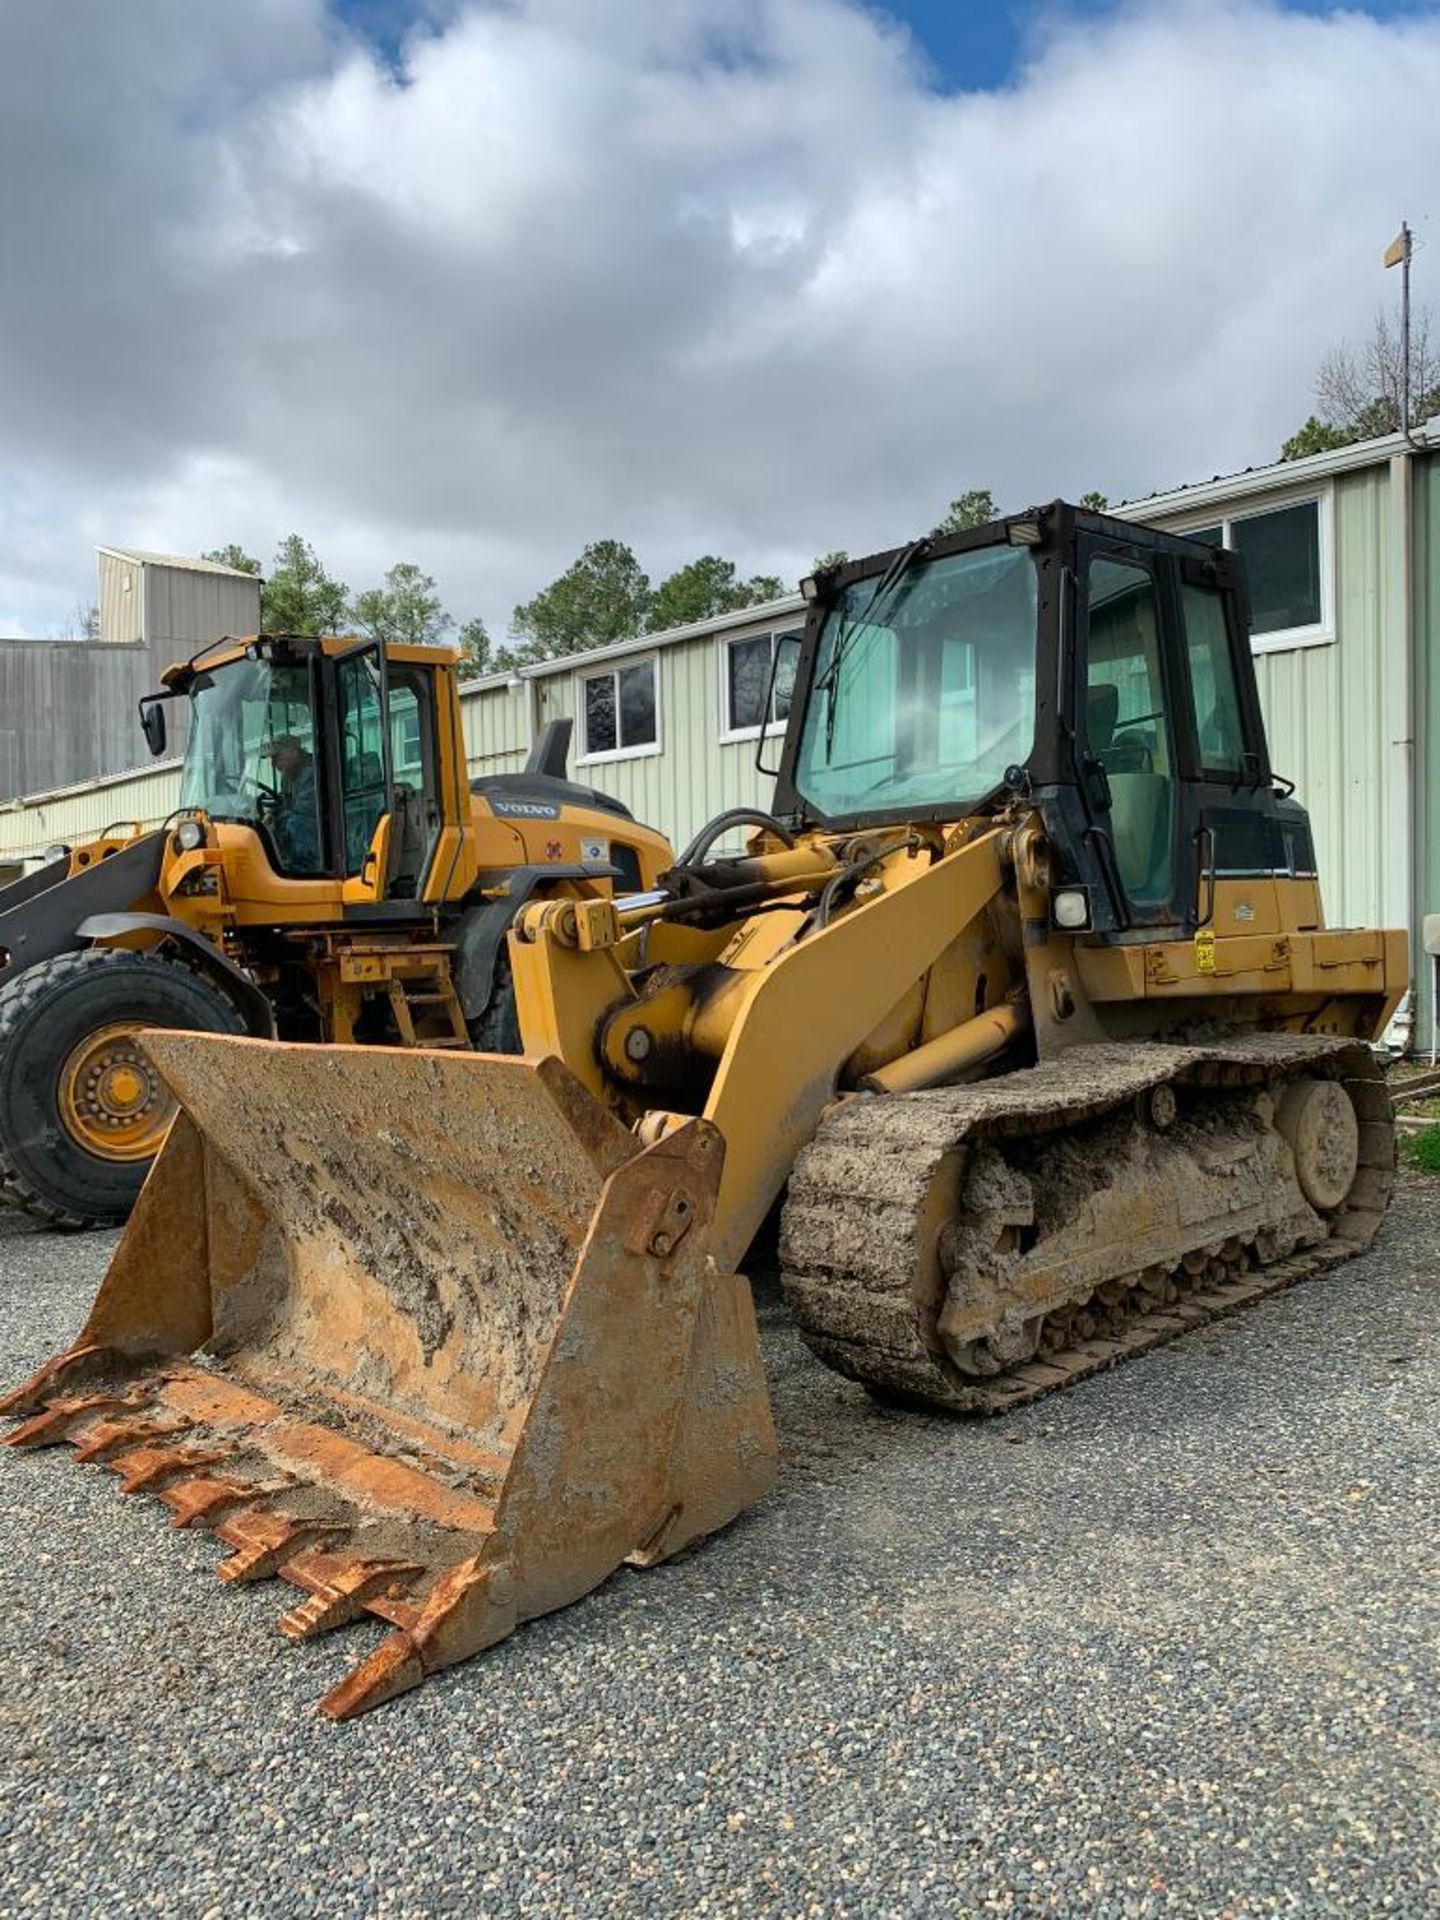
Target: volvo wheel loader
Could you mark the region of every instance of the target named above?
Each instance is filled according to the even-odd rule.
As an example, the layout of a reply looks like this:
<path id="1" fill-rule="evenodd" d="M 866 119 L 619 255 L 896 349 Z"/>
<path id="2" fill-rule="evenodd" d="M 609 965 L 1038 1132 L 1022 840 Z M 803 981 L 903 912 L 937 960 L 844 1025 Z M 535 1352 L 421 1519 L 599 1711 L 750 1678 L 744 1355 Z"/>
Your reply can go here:
<path id="1" fill-rule="evenodd" d="M 508 933 L 523 1056 L 261 1044 L 241 1037 L 164 1033 L 144 1042 L 179 1111 L 82 1333 L 7 1402 L 16 1448 L 66 1443 L 225 1542 L 224 1581 L 278 1575 L 300 1594 L 280 1627 L 299 1638 L 366 1617 L 389 1629 L 322 1703 L 335 1718 L 361 1713 L 586 1592 L 624 1561 L 648 1566 L 715 1530 L 765 1493 L 777 1453 L 750 1292 L 738 1269 L 774 1209 L 785 1297 L 815 1354 L 886 1401 L 965 1414 L 1003 1413 L 1349 1257 L 1375 1234 L 1394 1178 L 1391 1106 L 1372 1050 L 1407 984 L 1404 934 L 1325 926 L 1308 817 L 1269 761 L 1252 668 L 1242 563 L 1228 552 L 1056 504 L 815 577 L 770 815 L 720 815 L 643 898 L 530 901 Z"/>
<path id="2" fill-rule="evenodd" d="M 610 797 L 565 779 L 569 721 L 544 729 L 523 771 L 468 780 L 455 649 L 265 635 L 219 642 L 166 673 L 162 690 L 141 703 L 141 722 L 153 752 L 166 750 L 166 703 L 183 699 L 191 710 L 178 811 L 159 831 L 117 827 L 0 892 L 0 1199 L 60 1226 L 123 1221 L 166 1133 L 175 1104 L 135 1037 L 146 1026 L 293 1039 L 509 1050 L 518 1046 L 504 947 L 506 927 L 526 900 L 643 889 L 674 851 Z"/>

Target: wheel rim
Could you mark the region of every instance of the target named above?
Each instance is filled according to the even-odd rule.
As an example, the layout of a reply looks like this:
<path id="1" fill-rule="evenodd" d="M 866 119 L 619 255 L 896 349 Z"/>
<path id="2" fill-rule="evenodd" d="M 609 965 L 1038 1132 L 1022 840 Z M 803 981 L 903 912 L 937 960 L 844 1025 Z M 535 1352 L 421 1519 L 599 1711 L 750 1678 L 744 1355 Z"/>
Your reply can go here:
<path id="1" fill-rule="evenodd" d="M 157 1152 L 175 1111 L 175 1099 L 138 1045 L 139 1023 L 121 1022 L 96 1030 L 75 1047 L 61 1071 L 59 1114 L 70 1136 L 85 1150 L 100 1159 L 127 1162 L 149 1159 Z"/>

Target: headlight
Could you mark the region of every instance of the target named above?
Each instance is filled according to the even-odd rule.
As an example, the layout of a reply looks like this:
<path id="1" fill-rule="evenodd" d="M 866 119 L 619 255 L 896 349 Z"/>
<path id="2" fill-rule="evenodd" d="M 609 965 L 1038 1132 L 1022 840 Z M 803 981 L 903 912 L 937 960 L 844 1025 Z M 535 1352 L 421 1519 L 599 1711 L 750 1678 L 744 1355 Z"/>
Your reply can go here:
<path id="1" fill-rule="evenodd" d="M 205 837 L 204 828 L 198 820 L 188 819 L 179 824 L 174 837 L 177 850 L 181 852 L 193 852 L 204 845 Z"/>
<path id="2" fill-rule="evenodd" d="M 1085 928 L 1089 921 L 1088 898 L 1084 889 L 1067 889 L 1056 892 L 1053 898 L 1053 913 L 1056 926 L 1066 930 L 1079 930 Z"/>

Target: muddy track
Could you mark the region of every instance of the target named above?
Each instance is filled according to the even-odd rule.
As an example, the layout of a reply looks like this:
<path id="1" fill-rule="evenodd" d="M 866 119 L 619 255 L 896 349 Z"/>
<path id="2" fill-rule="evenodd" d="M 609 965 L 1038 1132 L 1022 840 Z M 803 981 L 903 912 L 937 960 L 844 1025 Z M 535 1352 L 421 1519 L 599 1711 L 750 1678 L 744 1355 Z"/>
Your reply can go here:
<path id="1" fill-rule="evenodd" d="M 807 1343 L 827 1364 L 882 1396 L 977 1415 L 1003 1412 L 1083 1379 L 1349 1258 L 1372 1240 L 1395 1178 L 1391 1099 L 1370 1048 L 1350 1040 L 1263 1032 L 1191 1046 L 1151 1043 L 1080 1048 L 1042 1066 L 967 1087 L 852 1100 L 834 1110 L 796 1164 L 781 1221 L 781 1267 L 786 1299 Z M 1359 1168 L 1343 1204 L 1318 1214 L 1275 1172 L 1286 1158 L 1264 1102 L 1299 1076 L 1339 1080 L 1359 1118 Z M 1014 1260 L 969 1229 L 963 1197 L 1005 1219 L 1006 1193 L 1024 1166 L 1049 1178 L 1052 1243 L 1065 1246 L 1070 1278 L 1051 1298 L 1035 1300 L 1018 1336 Z M 1189 1194 L 1162 1194 L 1175 1217 L 1168 1231 L 1146 1233 L 1140 1208 L 1133 1248 L 1077 1247 L 1075 1222 L 1121 1171 L 1133 1142 L 1161 1168 L 1153 1183 L 1186 1184 L 1166 1170 L 1195 1168 L 1195 1191 L 1222 1195 L 1208 1217 Z M 967 1342 L 958 1367 L 940 1327 L 959 1286 L 972 1306 L 993 1291 L 995 1340 Z"/>

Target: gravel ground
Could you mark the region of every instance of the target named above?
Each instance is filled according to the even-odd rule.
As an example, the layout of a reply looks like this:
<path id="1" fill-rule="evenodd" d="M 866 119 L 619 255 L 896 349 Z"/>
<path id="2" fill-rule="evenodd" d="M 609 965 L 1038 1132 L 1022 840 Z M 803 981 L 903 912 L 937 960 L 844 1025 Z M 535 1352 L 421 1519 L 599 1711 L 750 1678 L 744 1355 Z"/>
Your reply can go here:
<path id="1" fill-rule="evenodd" d="M 775 1494 L 718 1540 L 669 1567 L 618 1576 L 590 1599 L 349 1728 L 329 1727 L 312 1710 L 369 1630 L 298 1649 L 278 1642 L 274 1587 L 222 1592 L 209 1576 L 217 1543 L 164 1528 L 150 1503 L 121 1500 L 112 1477 L 54 1452 L 0 1460 L 0 1914 L 355 1915 L 1222 1915 L 1432 1914 L 1440 1903 L 1440 1742 L 1437 1737 L 1440 1337 L 1440 1185 L 1409 1181 L 1378 1247 L 1361 1261 L 1059 1397 L 981 1427 L 882 1412 L 811 1360 L 767 1299 L 764 1342 L 787 1464 Z M 12 1381 L 65 1342 L 88 1304 L 113 1237 L 62 1237 L 0 1219 L 0 1380 Z"/>

